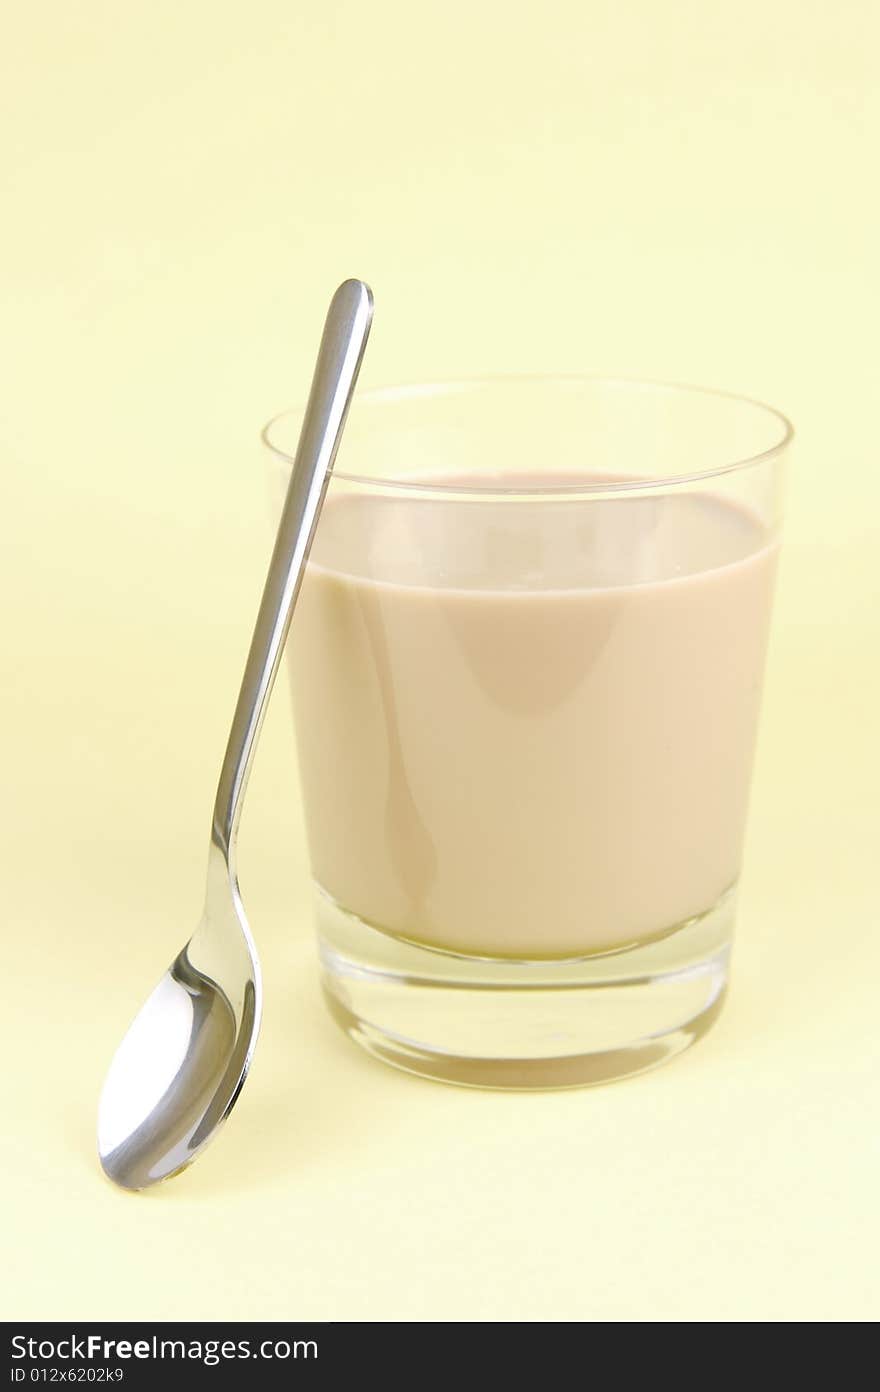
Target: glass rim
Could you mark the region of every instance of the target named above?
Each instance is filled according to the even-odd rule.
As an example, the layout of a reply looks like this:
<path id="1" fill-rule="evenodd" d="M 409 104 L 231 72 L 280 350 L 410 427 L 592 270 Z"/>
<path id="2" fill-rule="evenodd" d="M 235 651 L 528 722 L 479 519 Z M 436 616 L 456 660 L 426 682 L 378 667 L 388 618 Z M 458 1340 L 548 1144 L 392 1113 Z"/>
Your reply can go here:
<path id="1" fill-rule="evenodd" d="M 729 391 L 655 379 L 573 373 L 503 373 L 379 386 L 357 394 L 357 405 L 375 406 L 485 387 L 512 385 L 568 385 L 622 387 L 715 399 L 758 410 L 779 426 L 779 437 L 764 450 L 698 470 L 655 477 L 585 480 L 570 484 L 550 483 L 535 486 L 484 484 L 469 485 L 456 478 L 455 483 L 374 476 L 334 468 L 330 478 L 366 487 L 401 490 L 424 494 L 503 496 L 597 495 L 621 492 L 646 492 L 693 484 L 750 468 L 779 458 L 795 437 L 794 425 L 784 413 L 760 399 Z M 259 438 L 272 455 L 292 466 L 296 455 L 273 441 L 272 434 L 282 422 L 302 414 L 304 404 L 278 412 L 264 425 Z"/>

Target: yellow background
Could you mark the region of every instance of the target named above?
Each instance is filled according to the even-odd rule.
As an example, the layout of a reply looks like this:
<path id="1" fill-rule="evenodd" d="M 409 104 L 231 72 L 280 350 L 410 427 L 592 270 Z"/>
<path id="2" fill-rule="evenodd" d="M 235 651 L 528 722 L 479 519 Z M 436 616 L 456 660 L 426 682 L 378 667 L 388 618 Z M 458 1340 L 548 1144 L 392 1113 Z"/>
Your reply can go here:
<path id="1" fill-rule="evenodd" d="M 880 10 L 869 0 L 551 0 L 535 6 L 500 0 L 193 0 L 51 1 L 9 8 L 2 58 L 2 240 L 3 732 L 3 1314 L 8 1317 L 696 1320 L 856 1320 L 876 1317 L 878 1028 L 877 846 L 878 748 L 878 200 Z M 592 371 L 694 381 L 764 397 L 791 414 L 800 432 L 756 778 L 733 994 L 708 1040 L 668 1068 L 615 1087 L 530 1096 L 459 1091 L 418 1081 L 376 1065 L 334 1029 L 318 1000 L 288 708 L 281 692 L 267 725 L 243 826 L 242 886 L 268 978 L 265 1024 L 253 1076 L 223 1137 L 188 1174 L 144 1198 L 119 1194 L 102 1179 L 93 1150 L 94 1110 L 104 1068 L 130 1016 L 198 919 L 213 786 L 270 543 L 266 478 L 254 437 L 266 416 L 303 396 L 328 294 L 348 274 L 371 281 L 378 306 L 363 384 L 492 371 Z"/>

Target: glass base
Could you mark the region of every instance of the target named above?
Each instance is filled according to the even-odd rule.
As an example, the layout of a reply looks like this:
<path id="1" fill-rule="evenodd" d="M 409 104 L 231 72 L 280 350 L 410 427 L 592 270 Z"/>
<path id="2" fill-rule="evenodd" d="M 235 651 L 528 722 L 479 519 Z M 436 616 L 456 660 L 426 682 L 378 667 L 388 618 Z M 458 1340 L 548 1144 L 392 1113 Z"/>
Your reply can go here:
<path id="1" fill-rule="evenodd" d="M 555 1089 L 603 1083 L 645 1071 L 677 1055 L 705 1034 L 720 1012 L 726 987 L 735 909 L 735 888 L 731 888 L 708 911 L 641 945 L 573 960 L 532 961 L 472 958 L 404 942 L 379 931 L 338 906 L 322 889 L 316 888 L 317 918 L 323 988 L 332 1015 L 351 1038 L 380 1060 L 412 1073 L 457 1085 L 504 1089 Z"/>

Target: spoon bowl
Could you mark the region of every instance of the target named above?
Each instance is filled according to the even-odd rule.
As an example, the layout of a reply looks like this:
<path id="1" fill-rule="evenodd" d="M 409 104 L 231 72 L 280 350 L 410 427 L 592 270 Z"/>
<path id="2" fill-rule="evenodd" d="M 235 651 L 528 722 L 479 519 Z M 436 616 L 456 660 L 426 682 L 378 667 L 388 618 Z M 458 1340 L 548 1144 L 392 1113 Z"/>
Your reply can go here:
<path id="1" fill-rule="evenodd" d="M 206 905 L 198 928 L 144 1004 L 117 1050 L 103 1086 L 98 1113 L 98 1151 L 105 1174 L 122 1188 L 141 1189 L 173 1175 L 190 1163 L 217 1131 L 233 1107 L 248 1072 L 260 1024 L 262 1001 L 260 966 L 237 887 L 218 848 L 211 846 Z"/>

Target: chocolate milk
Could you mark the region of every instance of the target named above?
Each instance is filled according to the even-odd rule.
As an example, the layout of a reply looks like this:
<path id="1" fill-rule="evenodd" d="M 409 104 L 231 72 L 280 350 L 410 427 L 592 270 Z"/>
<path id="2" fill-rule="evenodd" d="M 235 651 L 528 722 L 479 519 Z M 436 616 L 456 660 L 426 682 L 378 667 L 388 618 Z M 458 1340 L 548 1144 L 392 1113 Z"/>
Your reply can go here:
<path id="1" fill-rule="evenodd" d="M 748 511 L 703 491 L 581 499 L 346 493 L 334 485 L 323 513 L 292 629 L 294 697 L 302 785 L 314 878 L 340 906 L 381 931 L 448 951 L 487 957 L 576 957 L 644 942 L 706 912 L 738 878 L 775 563 L 776 543 Z"/>

